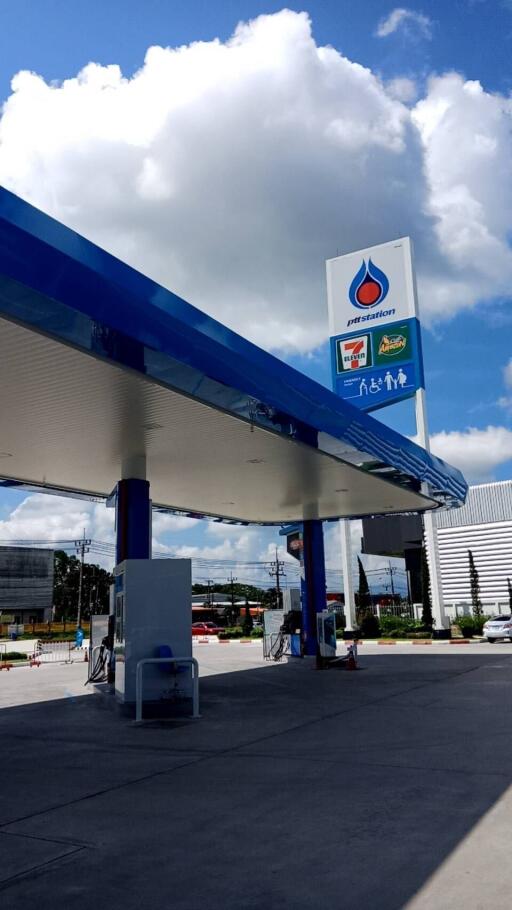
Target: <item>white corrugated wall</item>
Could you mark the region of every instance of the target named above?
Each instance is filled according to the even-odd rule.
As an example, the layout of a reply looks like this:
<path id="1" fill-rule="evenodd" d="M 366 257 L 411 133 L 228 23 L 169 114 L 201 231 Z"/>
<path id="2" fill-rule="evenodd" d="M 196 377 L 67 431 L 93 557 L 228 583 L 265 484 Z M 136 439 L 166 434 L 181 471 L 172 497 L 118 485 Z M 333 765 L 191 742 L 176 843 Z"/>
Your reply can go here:
<path id="1" fill-rule="evenodd" d="M 436 516 L 444 601 L 448 603 L 470 601 L 469 563 L 468 550 L 472 551 L 479 577 L 482 601 L 508 604 L 507 578 L 512 579 L 512 480 L 470 487 L 467 502 L 462 508 L 440 513 Z"/>

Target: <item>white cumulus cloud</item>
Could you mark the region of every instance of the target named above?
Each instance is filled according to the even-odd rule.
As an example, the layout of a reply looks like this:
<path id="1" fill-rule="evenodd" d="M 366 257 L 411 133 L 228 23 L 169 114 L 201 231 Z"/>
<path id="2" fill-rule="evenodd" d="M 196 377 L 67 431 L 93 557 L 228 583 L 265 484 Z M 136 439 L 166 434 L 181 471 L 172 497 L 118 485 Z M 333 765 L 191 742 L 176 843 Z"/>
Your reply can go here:
<path id="1" fill-rule="evenodd" d="M 380 21 L 375 34 L 382 39 L 400 30 L 405 31 L 407 34 L 420 35 L 426 38 L 431 38 L 432 30 L 432 23 L 429 17 L 422 13 L 405 8 L 400 7 L 392 10 L 389 15 Z"/>
<path id="2" fill-rule="evenodd" d="M 469 428 L 463 431 L 440 432 L 431 436 L 431 448 L 434 453 L 461 470 L 468 481 L 475 483 L 492 480 L 494 470 L 512 459 L 512 430 L 502 426 L 489 426 L 485 429 Z"/>
<path id="3" fill-rule="evenodd" d="M 26 71 L 16 74 L 0 120 L 0 182 L 256 342 L 275 350 L 311 350 L 327 336 L 324 259 L 409 233 L 415 243 L 422 313 L 425 319 L 441 319 L 505 291 L 512 279 L 512 260 L 508 247 L 510 208 L 508 171 L 512 142 L 510 101 L 452 74 L 431 81 L 425 96 L 411 110 L 414 84 L 402 78 L 385 85 L 376 74 L 333 49 L 316 45 L 307 14 L 284 11 L 239 25 L 229 41 L 199 42 L 177 48 L 150 47 L 140 70 L 127 78 L 116 65 L 91 64 L 59 85 Z"/>
<path id="4" fill-rule="evenodd" d="M 439 248 L 453 267 L 453 277 L 460 287 L 447 286 L 444 293 L 438 286 L 435 276 L 424 276 L 424 293 L 432 292 L 432 310 L 441 314 L 445 306 L 449 312 L 464 306 L 464 294 L 469 307 L 477 300 L 508 296 L 512 274 L 512 256 L 509 239 L 512 205 L 512 182 L 510 178 L 510 160 L 512 153 L 512 102 L 510 98 L 487 93 L 477 81 L 465 81 L 456 73 L 431 80 L 427 96 L 418 103 L 412 115 L 422 137 L 425 156 L 425 170 L 429 186 L 428 210 L 435 219 L 435 231 Z"/>
<path id="5" fill-rule="evenodd" d="M 92 502 L 40 493 L 28 495 L 4 520 L 0 520 L 0 541 L 32 541 L 37 545 L 44 542 L 47 546 L 58 545 L 63 542 L 71 542 L 85 536 L 93 542 L 90 553 L 86 557 L 86 561 L 100 564 L 111 570 L 115 557 L 104 551 L 100 544 L 106 544 L 113 548 L 115 541 L 115 509 L 107 509 L 104 502 Z M 171 546 L 162 541 L 162 535 L 183 532 L 197 524 L 199 520 L 153 512 L 153 549 L 155 553 L 174 552 L 177 545 Z"/>
<path id="6" fill-rule="evenodd" d="M 93 526 L 98 504 L 86 502 L 76 499 L 66 499 L 41 493 L 27 496 L 12 512 L 7 519 L 0 521 L 0 539 L 6 540 L 21 539 L 44 540 L 53 541 L 79 539 L 85 530 L 87 534 Z"/>

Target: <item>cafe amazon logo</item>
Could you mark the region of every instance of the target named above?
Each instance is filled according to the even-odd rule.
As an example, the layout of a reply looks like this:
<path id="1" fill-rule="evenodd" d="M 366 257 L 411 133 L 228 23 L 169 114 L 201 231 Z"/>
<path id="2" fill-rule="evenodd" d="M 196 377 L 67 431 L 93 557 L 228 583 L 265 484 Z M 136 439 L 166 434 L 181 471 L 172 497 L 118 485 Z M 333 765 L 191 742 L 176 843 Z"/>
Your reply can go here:
<path id="1" fill-rule="evenodd" d="M 398 333 L 394 334 L 384 334 L 380 340 L 378 351 L 379 356 L 393 357 L 403 352 L 407 345 L 407 339 L 405 335 Z"/>
<path id="2" fill-rule="evenodd" d="M 349 299 L 353 306 L 359 309 L 367 310 L 381 304 L 385 299 L 389 290 L 389 281 L 385 273 L 374 264 L 369 257 L 368 264 L 364 258 L 361 266 L 351 282 L 348 293 Z"/>

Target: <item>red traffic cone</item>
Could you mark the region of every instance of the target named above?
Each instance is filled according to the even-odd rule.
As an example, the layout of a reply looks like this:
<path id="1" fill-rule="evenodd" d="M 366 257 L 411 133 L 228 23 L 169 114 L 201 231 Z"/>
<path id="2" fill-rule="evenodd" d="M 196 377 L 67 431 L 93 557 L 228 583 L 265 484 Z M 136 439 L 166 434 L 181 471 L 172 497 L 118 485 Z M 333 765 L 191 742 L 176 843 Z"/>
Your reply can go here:
<path id="1" fill-rule="evenodd" d="M 347 660 L 346 669 L 350 671 L 353 671 L 357 669 L 357 664 L 355 658 L 354 653 L 351 647 L 348 652 Z"/>

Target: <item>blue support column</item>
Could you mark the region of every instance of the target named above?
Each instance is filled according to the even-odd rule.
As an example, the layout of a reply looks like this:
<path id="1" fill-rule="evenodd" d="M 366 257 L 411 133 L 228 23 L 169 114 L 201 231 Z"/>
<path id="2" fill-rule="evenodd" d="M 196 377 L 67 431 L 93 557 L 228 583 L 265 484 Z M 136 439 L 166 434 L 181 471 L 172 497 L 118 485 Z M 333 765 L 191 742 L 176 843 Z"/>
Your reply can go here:
<path id="1" fill-rule="evenodd" d="M 323 531 L 323 523 L 319 520 L 303 521 L 303 554 L 301 586 L 302 615 L 303 629 L 304 652 L 306 656 L 317 656 L 318 651 L 317 628 L 317 614 L 325 609 L 326 601 L 326 585 Z"/>
<path id="2" fill-rule="evenodd" d="M 116 493 L 116 564 L 128 559 L 151 559 L 151 509 L 149 493 L 149 482 L 142 479 L 131 478 L 118 481 Z"/>
<path id="3" fill-rule="evenodd" d="M 318 652 L 317 625 L 317 613 L 323 611 L 326 605 L 326 589 L 325 560 L 323 534 L 323 523 L 319 520 L 310 520 L 302 522 L 303 536 L 303 547 L 301 565 L 301 596 L 304 654 L 308 656 L 317 656 Z M 303 426 L 297 428 L 297 440 L 317 448 L 318 442 L 318 434 L 309 427 Z"/>

